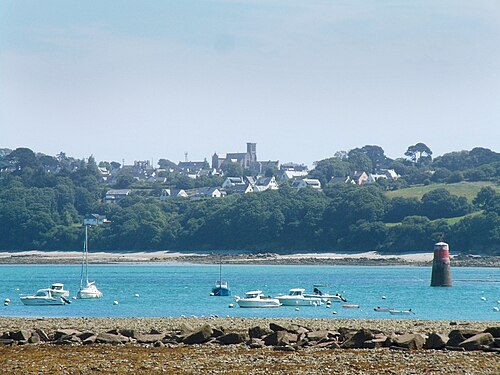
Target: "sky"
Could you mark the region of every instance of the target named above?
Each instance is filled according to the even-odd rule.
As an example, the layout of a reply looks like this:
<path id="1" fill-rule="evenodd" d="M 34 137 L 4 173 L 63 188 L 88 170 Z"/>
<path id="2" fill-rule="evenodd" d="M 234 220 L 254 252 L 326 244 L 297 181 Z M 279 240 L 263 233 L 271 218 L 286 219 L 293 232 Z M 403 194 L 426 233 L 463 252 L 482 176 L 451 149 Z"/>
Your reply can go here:
<path id="1" fill-rule="evenodd" d="M 422 141 L 437 155 L 481 146 L 500 152 L 500 1 L 496 0 L 398 0 L 182 0 L 108 1 L 0 0 L 0 148 L 26 147 L 52 156 L 62 151 L 78 159 L 92 155 L 99 161 L 124 161 L 169 159 L 177 163 L 186 157 L 191 161 L 210 160 L 214 152 L 246 152 L 246 142 L 256 142 L 258 159 L 312 164 L 339 151 L 370 145 L 380 145 L 391 158 L 403 157 L 408 147 Z"/>

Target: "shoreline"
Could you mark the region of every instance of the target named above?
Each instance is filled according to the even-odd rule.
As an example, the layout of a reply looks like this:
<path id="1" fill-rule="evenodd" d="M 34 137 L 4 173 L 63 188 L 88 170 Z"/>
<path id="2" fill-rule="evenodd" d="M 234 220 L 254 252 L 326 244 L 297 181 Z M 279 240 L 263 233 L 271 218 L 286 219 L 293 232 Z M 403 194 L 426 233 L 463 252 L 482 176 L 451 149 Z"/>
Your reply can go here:
<path id="1" fill-rule="evenodd" d="M 134 264 L 141 263 L 196 264 L 216 264 L 220 261 L 225 264 L 274 265 L 296 265 L 383 266 L 432 266 L 433 252 L 390 254 L 381 254 L 375 251 L 361 252 L 324 253 L 312 252 L 281 254 L 268 252 L 256 253 L 230 253 L 186 252 L 153 251 L 151 252 L 97 252 L 89 254 L 89 263 L 96 264 Z M 0 265 L 31 264 L 81 264 L 81 252 L 47 251 L 34 251 L 6 252 L 0 252 Z M 500 267 L 500 256 L 473 256 L 451 255 L 451 262 L 453 267 Z"/>

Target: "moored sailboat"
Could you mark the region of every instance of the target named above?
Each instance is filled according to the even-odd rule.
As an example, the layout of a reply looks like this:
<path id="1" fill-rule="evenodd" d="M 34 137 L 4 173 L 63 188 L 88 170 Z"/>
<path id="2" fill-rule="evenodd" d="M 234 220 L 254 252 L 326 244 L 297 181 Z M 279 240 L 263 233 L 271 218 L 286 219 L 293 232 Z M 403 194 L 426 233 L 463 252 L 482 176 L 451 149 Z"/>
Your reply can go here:
<path id="1" fill-rule="evenodd" d="M 215 285 L 212 289 L 211 296 L 229 296 L 231 295 L 231 291 L 227 282 L 222 280 L 222 261 L 220 258 L 219 267 L 219 278 L 216 282 Z"/>
<path id="2" fill-rule="evenodd" d="M 88 275 L 88 225 L 84 225 L 85 227 L 85 232 L 83 250 L 82 263 L 80 284 L 80 288 L 77 294 L 77 299 L 90 299 L 99 298 L 103 297 L 103 293 L 96 287 L 95 281 L 89 282 Z"/>

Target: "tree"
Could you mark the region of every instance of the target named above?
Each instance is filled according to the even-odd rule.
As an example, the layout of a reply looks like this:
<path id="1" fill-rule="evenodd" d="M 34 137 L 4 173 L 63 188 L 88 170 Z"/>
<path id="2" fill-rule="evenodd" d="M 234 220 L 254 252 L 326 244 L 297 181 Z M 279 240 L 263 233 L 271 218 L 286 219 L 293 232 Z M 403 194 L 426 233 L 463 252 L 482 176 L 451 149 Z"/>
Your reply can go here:
<path id="1" fill-rule="evenodd" d="M 367 157 L 372 161 L 373 171 L 377 171 L 383 168 L 387 167 L 387 165 L 391 160 L 385 156 L 385 152 L 380 146 L 372 145 L 365 145 L 359 150 L 366 154 Z"/>
<path id="2" fill-rule="evenodd" d="M 432 151 L 428 146 L 423 143 L 418 143 L 408 147 L 407 151 L 405 152 L 405 156 L 409 157 L 412 162 L 416 164 L 429 164 L 432 160 Z"/>
<path id="3" fill-rule="evenodd" d="M 348 160 L 351 165 L 351 170 L 369 172 L 373 171 L 374 167 L 371 160 L 368 156 L 363 150 L 359 149 L 354 149 L 348 152 Z"/>
<path id="4" fill-rule="evenodd" d="M 173 162 L 167 159 L 162 159 L 159 159 L 158 164 L 161 169 L 170 170 L 170 169 L 176 171 L 179 169 L 177 165 Z"/>
<path id="5" fill-rule="evenodd" d="M 238 177 L 244 176 L 243 175 L 243 169 L 241 165 L 239 163 L 230 161 L 226 161 L 222 164 L 221 168 L 224 173 L 225 176 Z"/>
<path id="6" fill-rule="evenodd" d="M 6 159 L 15 165 L 16 169 L 22 170 L 27 167 L 34 168 L 38 167 L 39 164 L 35 154 L 31 149 L 27 148 L 18 148 L 7 155 Z"/>

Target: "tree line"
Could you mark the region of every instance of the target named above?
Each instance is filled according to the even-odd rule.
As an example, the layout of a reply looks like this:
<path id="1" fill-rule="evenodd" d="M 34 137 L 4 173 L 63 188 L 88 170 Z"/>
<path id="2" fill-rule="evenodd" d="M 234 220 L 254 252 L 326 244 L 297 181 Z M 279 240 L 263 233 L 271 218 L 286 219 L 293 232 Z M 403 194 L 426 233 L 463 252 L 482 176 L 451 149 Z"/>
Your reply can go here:
<path id="1" fill-rule="evenodd" d="M 158 185 L 137 190 L 118 204 L 103 204 L 102 198 L 109 187 L 102 182 L 95 160 L 91 157 L 87 160 L 78 160 L 66 157 L 63 153 L 52 159 L 25 149 L 17 149 L 5 155 L 0 154 L 0 162 L 12 167 L 0 173 L 0 250 L 80 250 L 82 245 L 82 217 L 90 212 L 105 215 L 111 222 L 91 228 L 90 246 L 93 250 L 112 251 L 155 250 L 314 251 L 378 250 L 382 252 L 423 251 L 432 249 L 433 243 L 444 236 L 454 251 L 500 255 L 500 194 L 490 187 L 483 188 L 470 204 L 465 198 L 451 194 L 445 189 L 433 189 L 420 199 L 399 197 L 390 199 L 384 194 L 388 187 L 382 183 L 363 186 L 356 186 L 340 183 L 326 185 L 322 192 L 309 189 L 294 190 L 286 183 L 281 185 L 279 190 L 245 195 L 230 195 L 222 199 L 187 200 L 179 197 L 160 202 Z M 453 172 L 461 164 L 464 171 L 476 169 L 490 170 L 492 180 L 500 175 L 492 172 L 498 165 L 498 158 L 480 160 L 474 151 L 428 160 L 425 152 L 410 160 L 406 168 L 426 171 L 436 163 Z M 372 160 L 362 151 L 356 151 L 357 156 L 333 156 L 334 163 L 354 163 L 355 158 Z M 332 169 L 324 168 L 331 160 L 319 161 L 312 173 L 337 173 L 337 167 Z M 446 218 L 463 217 L 459 222 L 451 223 Z M 382 168 L 387 160 L 379 162 Z"/>

